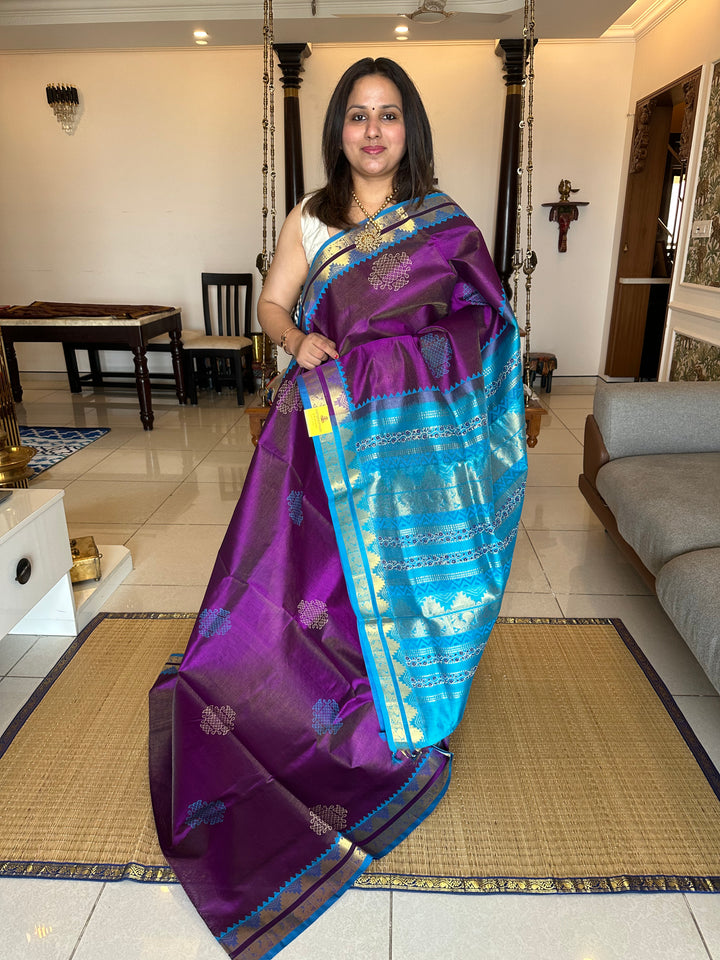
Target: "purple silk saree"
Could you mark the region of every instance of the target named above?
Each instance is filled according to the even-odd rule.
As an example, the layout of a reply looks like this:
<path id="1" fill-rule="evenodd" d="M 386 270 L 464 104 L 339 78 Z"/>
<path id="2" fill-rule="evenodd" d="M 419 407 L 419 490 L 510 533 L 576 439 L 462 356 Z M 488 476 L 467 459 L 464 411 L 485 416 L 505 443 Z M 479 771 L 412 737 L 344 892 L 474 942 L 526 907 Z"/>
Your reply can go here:
<path id="1" fill-rule="evenodd" d="M 356 229 L 329 239 L 312 263 L 302 299 L 302 325 L 336 341 L 341 358 L 307 373 L 291 367 L 276 394 L 181 666 L 169 664 L 150 693 L 150 781 L 159 840 L 171 866 L 218 941 L 233 958 L 272 957 L 331 904 L 368 864 L 394 847 L 436 807 L 450 780 L 450 758 L 445 741 L 462 716 L 470 683 L 497 614 L 511 561 L 526 472 L 521 366 L 516 325 L 478 230 L 447 196 L 434 193 L 417 209 L 397 205 L 378 218 L 384 243 L 370 254 L 355 250 Z"/>

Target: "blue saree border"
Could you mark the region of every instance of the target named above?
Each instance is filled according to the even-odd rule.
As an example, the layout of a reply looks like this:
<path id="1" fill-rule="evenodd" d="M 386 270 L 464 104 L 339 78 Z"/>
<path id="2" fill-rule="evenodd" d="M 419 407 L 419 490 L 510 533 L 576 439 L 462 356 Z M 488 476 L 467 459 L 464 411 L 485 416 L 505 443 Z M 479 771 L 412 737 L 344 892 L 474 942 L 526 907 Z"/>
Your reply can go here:
<path id="1" fill-rule="evenodd" d="M 382 691 L 382 684 L 376 667 L 371 643 L 362 618 L 359 614 L 360 601 L 356 590 L 354 572 L 343 536 L 336 539 L 346 584 L 353 609 L 356 613 L 357 626 L 374 701 L 380 725 L 380 735 L 387 740 L 391 722 Z M 332 490 L 332 484 L 321 438 L 318 434 L 312 438 L 318 464 L 326 492 Z M 345 463 L 342 453 L 343 447 L 339 434 L 335 412 L 330 410 L 330 417 L 334 446 L 338 454 L 338 463 L 348 490 L 350 486 Z M 313 409 L 313 402 L 304 377 L 299 377 L 297 383 L 305 411 Z M 328 505 L 335 530 L 343 529 L 335 497 L 328 495 Z M 355 536 L 361 541 L 362 535 L 352 497 L 348 495 L 347 503 Z M 373 593 L 371 598 L 380 632 L 382 632 L 382 618 L 377 607 L 377 599 Z M 362 555 L 362 561 L 368 584 L 372 583 L 372 574 L 369 568 L 367 555 Z M 409 740 L 410 735 L 404 715 L 402 720 Z M 389 656 L 385 639 L 381 637 L 385 652 Z M 402 703 L 401 694 L 396 690 L 398 698 Z"/>
<path id="2" fill-rule="evenodd" d="M 425 228 L 467 215 L 452 199 L 442 192 L 427 195 L 422 209 L 414 210 L 412 204 L 407 202 L 396 204 L 383 211 L 378 222 L 383 234 L 383 242 L 374 250 L 366 254 L 357 250 L 352 236 L 358 228 L 336 234 L 325 241 L 315 256 L 300 298 L 301 310 L 303 317 L 302 328 L 306 333 L 312 330 L 312 318 L 325 292 L 333 281 L 355 266 L 375 257 Z M 316 262 L 320 253 L 337 241 L 342 246 L 337 252 L 328 258 L 327 262 L 314 272 L 312 267 Z M 406 229 L 409 222 L 414 224 L 414 229 Z M 447 207 L 444 214 L 437 213 Z M 324 280 L 319 280 L 322 274 L 326 275 Z"/>

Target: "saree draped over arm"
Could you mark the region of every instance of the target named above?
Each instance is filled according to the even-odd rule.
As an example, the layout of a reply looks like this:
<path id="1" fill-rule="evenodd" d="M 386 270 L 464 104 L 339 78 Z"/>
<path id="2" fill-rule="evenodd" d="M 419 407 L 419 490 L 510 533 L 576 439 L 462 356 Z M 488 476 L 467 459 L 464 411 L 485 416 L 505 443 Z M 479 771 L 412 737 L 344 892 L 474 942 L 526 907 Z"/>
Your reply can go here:
<path id="1" fill-rule="evenodd" d="M 150 778 L 158 835 L 169 862 L 216 938 L 233 958 L 271 957 L 331 904 L 368 864 L 394 847 L 433 810 L 449 784 L 450 758 L 445 741 L 462 717 L 469 688 L 501 603 L 520 515 L 526 471 L 521 361 L 517 328 L 479 231 L 448 196 L 433 193 L 420 206 L 396 205 L 377 218 L 383 242 L 372 254 L 356 250 L 357 229 L 328 239 L 314 258 L 303 293 L 301 323 L 336 341 L 340 358 L 308 372 L 292 366 L 279 389 L 221 550 L 184 660 L 161 675 L 151 693 Z"/>

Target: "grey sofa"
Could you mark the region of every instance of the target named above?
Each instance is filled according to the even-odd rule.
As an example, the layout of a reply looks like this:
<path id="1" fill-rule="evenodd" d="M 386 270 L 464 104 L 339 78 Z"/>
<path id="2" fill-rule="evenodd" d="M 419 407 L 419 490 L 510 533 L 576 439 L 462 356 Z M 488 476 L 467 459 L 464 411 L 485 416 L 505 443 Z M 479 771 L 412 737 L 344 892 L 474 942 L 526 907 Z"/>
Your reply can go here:
<path id="1" fill-rule="evenodd" d="M 656 593 L 660 603 L 714 685 L 720 692 L 720 382 L 607 383 L 599 380 L 592 413 L 586 420 L 583 471 L 579 479 L 579 489 L 616 543 Z"/>

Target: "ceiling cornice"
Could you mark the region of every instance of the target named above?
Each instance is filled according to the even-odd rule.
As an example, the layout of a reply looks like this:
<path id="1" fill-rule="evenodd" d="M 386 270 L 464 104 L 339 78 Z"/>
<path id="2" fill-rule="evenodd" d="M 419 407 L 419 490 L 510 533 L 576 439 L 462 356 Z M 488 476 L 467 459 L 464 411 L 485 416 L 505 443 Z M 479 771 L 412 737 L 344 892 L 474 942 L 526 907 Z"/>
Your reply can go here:
<path id="1" fill-rule="evenodd" d="M 678 8 L 684 4 L 686 0 L 655 0 L 647 8 L 643 10 L 634 21 L 611 26 L 603 36 L 609 39 L 630 39 L 639 40 L 655 28 Z"/>

